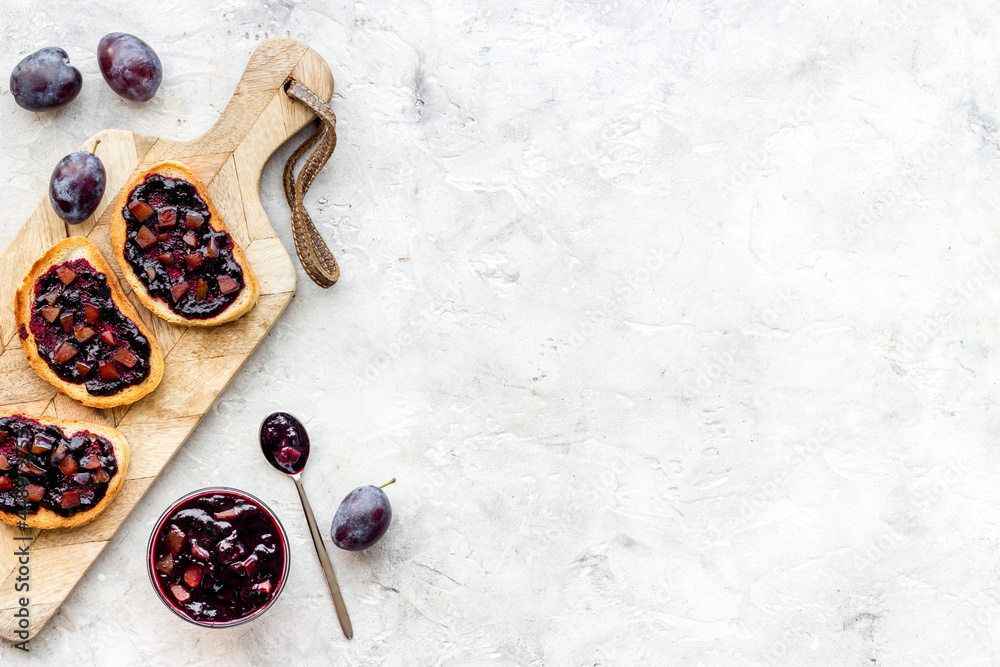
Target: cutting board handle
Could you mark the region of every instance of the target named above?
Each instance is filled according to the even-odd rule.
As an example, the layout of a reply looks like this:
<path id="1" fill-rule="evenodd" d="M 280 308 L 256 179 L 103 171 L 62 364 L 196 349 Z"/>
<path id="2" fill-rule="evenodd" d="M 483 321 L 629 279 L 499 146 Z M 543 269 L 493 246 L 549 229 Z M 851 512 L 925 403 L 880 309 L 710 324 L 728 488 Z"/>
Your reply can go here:
<path id="1" fill-rule="evenodd" d="M 272 38 L 264 41 L 253 53 L 230 101 L 213 127 L 199 138 L 186 142 L 159 140 L 140 161 L 142 169 L 166 155 L 177 159 L 189 155 L 200 156 L 233 152 L 238 149 L 252 151 L 265 162 L 271 153 L 315 118 L 313 112 L 288 97 L 284 91 L 285 84 L 292 78 L 302 82 L 324 100 L 329 100 L 333 93 L 334 79 L 325 60 L 303 43 L 288 38 Z"/>

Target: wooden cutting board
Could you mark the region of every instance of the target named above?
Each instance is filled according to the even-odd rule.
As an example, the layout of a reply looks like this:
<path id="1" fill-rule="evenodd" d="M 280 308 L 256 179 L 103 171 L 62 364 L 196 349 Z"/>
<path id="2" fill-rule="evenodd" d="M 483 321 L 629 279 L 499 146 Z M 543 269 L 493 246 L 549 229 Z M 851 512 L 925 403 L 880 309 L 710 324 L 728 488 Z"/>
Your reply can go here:
<path id="1" fill-rule="evenodd" d="M 80 149 L 89 151 L 100 138 L 97 153 L 107 170 L 107 191 L 92 219 L 70 227 L 53 213 L 46 194 L 0 257 L 0 406 L 33 414 L 103 423 L 119 428 L 131 444 L 132 456 L 126 481 L 110 508 L 89 526 L 73 530 L 38 530 L 30 548 L 30 592 L 15 591 L 18 564 L 14 553 L 20 531 L 0 523 L 0 637 L 21 642 L 15 634 L 20 597 L 29 597 L 30 636 L 37 634 L 62 603 L 285 308 L 296 287 L 296 271 L 289 256 L 266 215 L 258 195 L 262 171 L 271 153 L 315 118 L 312 112 L 284 94 L 283 85 L 292 76 L 328 101 L 335 85 L 329 67 L 315 51 L 291 39 L 268 39 L 257 48 L 218 122 L 202 137 L 183 143 L 122 130 L 105 130 L 88 139 Z M 118 272 L 110 245 L 108 221 L 120 190 L 136 172 L 166 158 L 184 162 L 201 177 L 234 238 L 242 245 L 261 284 L 261 296 L 255 308 L 234 323 L 212 328 L 188 328 L 171 325 L 151 315 L 130 292 L 129 296 L 165 351 L 165 373 L 158 389 L 133 405 L 106 410 L 89 409 L 58 393 L 32 371 L 17 340 L 13 304 L 14 292 L 34 260 L 55 243 L 70 235 L 90 237 Z"/>

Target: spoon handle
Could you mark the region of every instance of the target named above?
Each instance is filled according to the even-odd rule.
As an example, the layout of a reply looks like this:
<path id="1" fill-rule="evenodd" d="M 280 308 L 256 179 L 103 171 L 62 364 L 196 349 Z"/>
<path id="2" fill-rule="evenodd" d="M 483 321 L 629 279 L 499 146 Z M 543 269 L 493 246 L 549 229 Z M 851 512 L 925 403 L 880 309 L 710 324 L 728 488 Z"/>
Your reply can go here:
<path id="1" fill-rule="evenodd" d="M 298 474 L 291 477 L 295 483 L 311 533 L 315 548 L 327 581 L 344 635 L 350 640 L 353 636 L 353 629 L 335 574 L 309 502 Z"/>

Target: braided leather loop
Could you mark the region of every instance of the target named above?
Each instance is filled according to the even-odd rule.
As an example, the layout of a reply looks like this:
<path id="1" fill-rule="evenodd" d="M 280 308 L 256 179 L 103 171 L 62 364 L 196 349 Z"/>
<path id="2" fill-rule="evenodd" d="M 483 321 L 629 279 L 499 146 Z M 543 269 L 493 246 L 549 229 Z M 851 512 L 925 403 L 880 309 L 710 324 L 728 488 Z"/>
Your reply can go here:
<path id="1" fill-rule="evenodd" d="M 337 142 L 335 114 L 329 104 L 321 99 L 302 83 L 292 79 L 286 87 L 286 94 L 309 107 L 318 117 L 319 125 L 316 131 L 295 150 L 286 163 L 283 173 L 283 186 L 285 195 L 291 210 L 291 225 L 296 252 L 307 275 L 320 287 L 329 288 L 339 279 L 339 267 L 332 253 L 312 221 L 304 205 L 304 196 L 322 168 L 333 154 Z M 315 150 L 306 158 L 297 178 L 294 175 L 294 167 L 301 157 L 316 144 Z"/>

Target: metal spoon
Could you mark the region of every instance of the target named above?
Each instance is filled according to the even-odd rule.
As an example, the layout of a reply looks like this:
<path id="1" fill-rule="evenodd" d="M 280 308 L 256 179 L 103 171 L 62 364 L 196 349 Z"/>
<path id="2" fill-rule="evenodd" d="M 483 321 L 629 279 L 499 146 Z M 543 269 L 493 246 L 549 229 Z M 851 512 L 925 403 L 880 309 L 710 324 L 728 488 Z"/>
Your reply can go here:
<path id="1" fill-rule="evenodd" d="M 261 424 L 259 435 L 260 446 L 265 457 L 272 466 L 291 477 L 295 483 L 310 530 L 316 551 L 326 578 L 343 632 L 348 639 L 353 637 L 352 625 L 331 563 L 301 481 L 301 476 L 307 461 L 310 447 L 308 434 L 300 421 L 290 414 L 282 412 L 276 412 L 267 416 Z"/>

